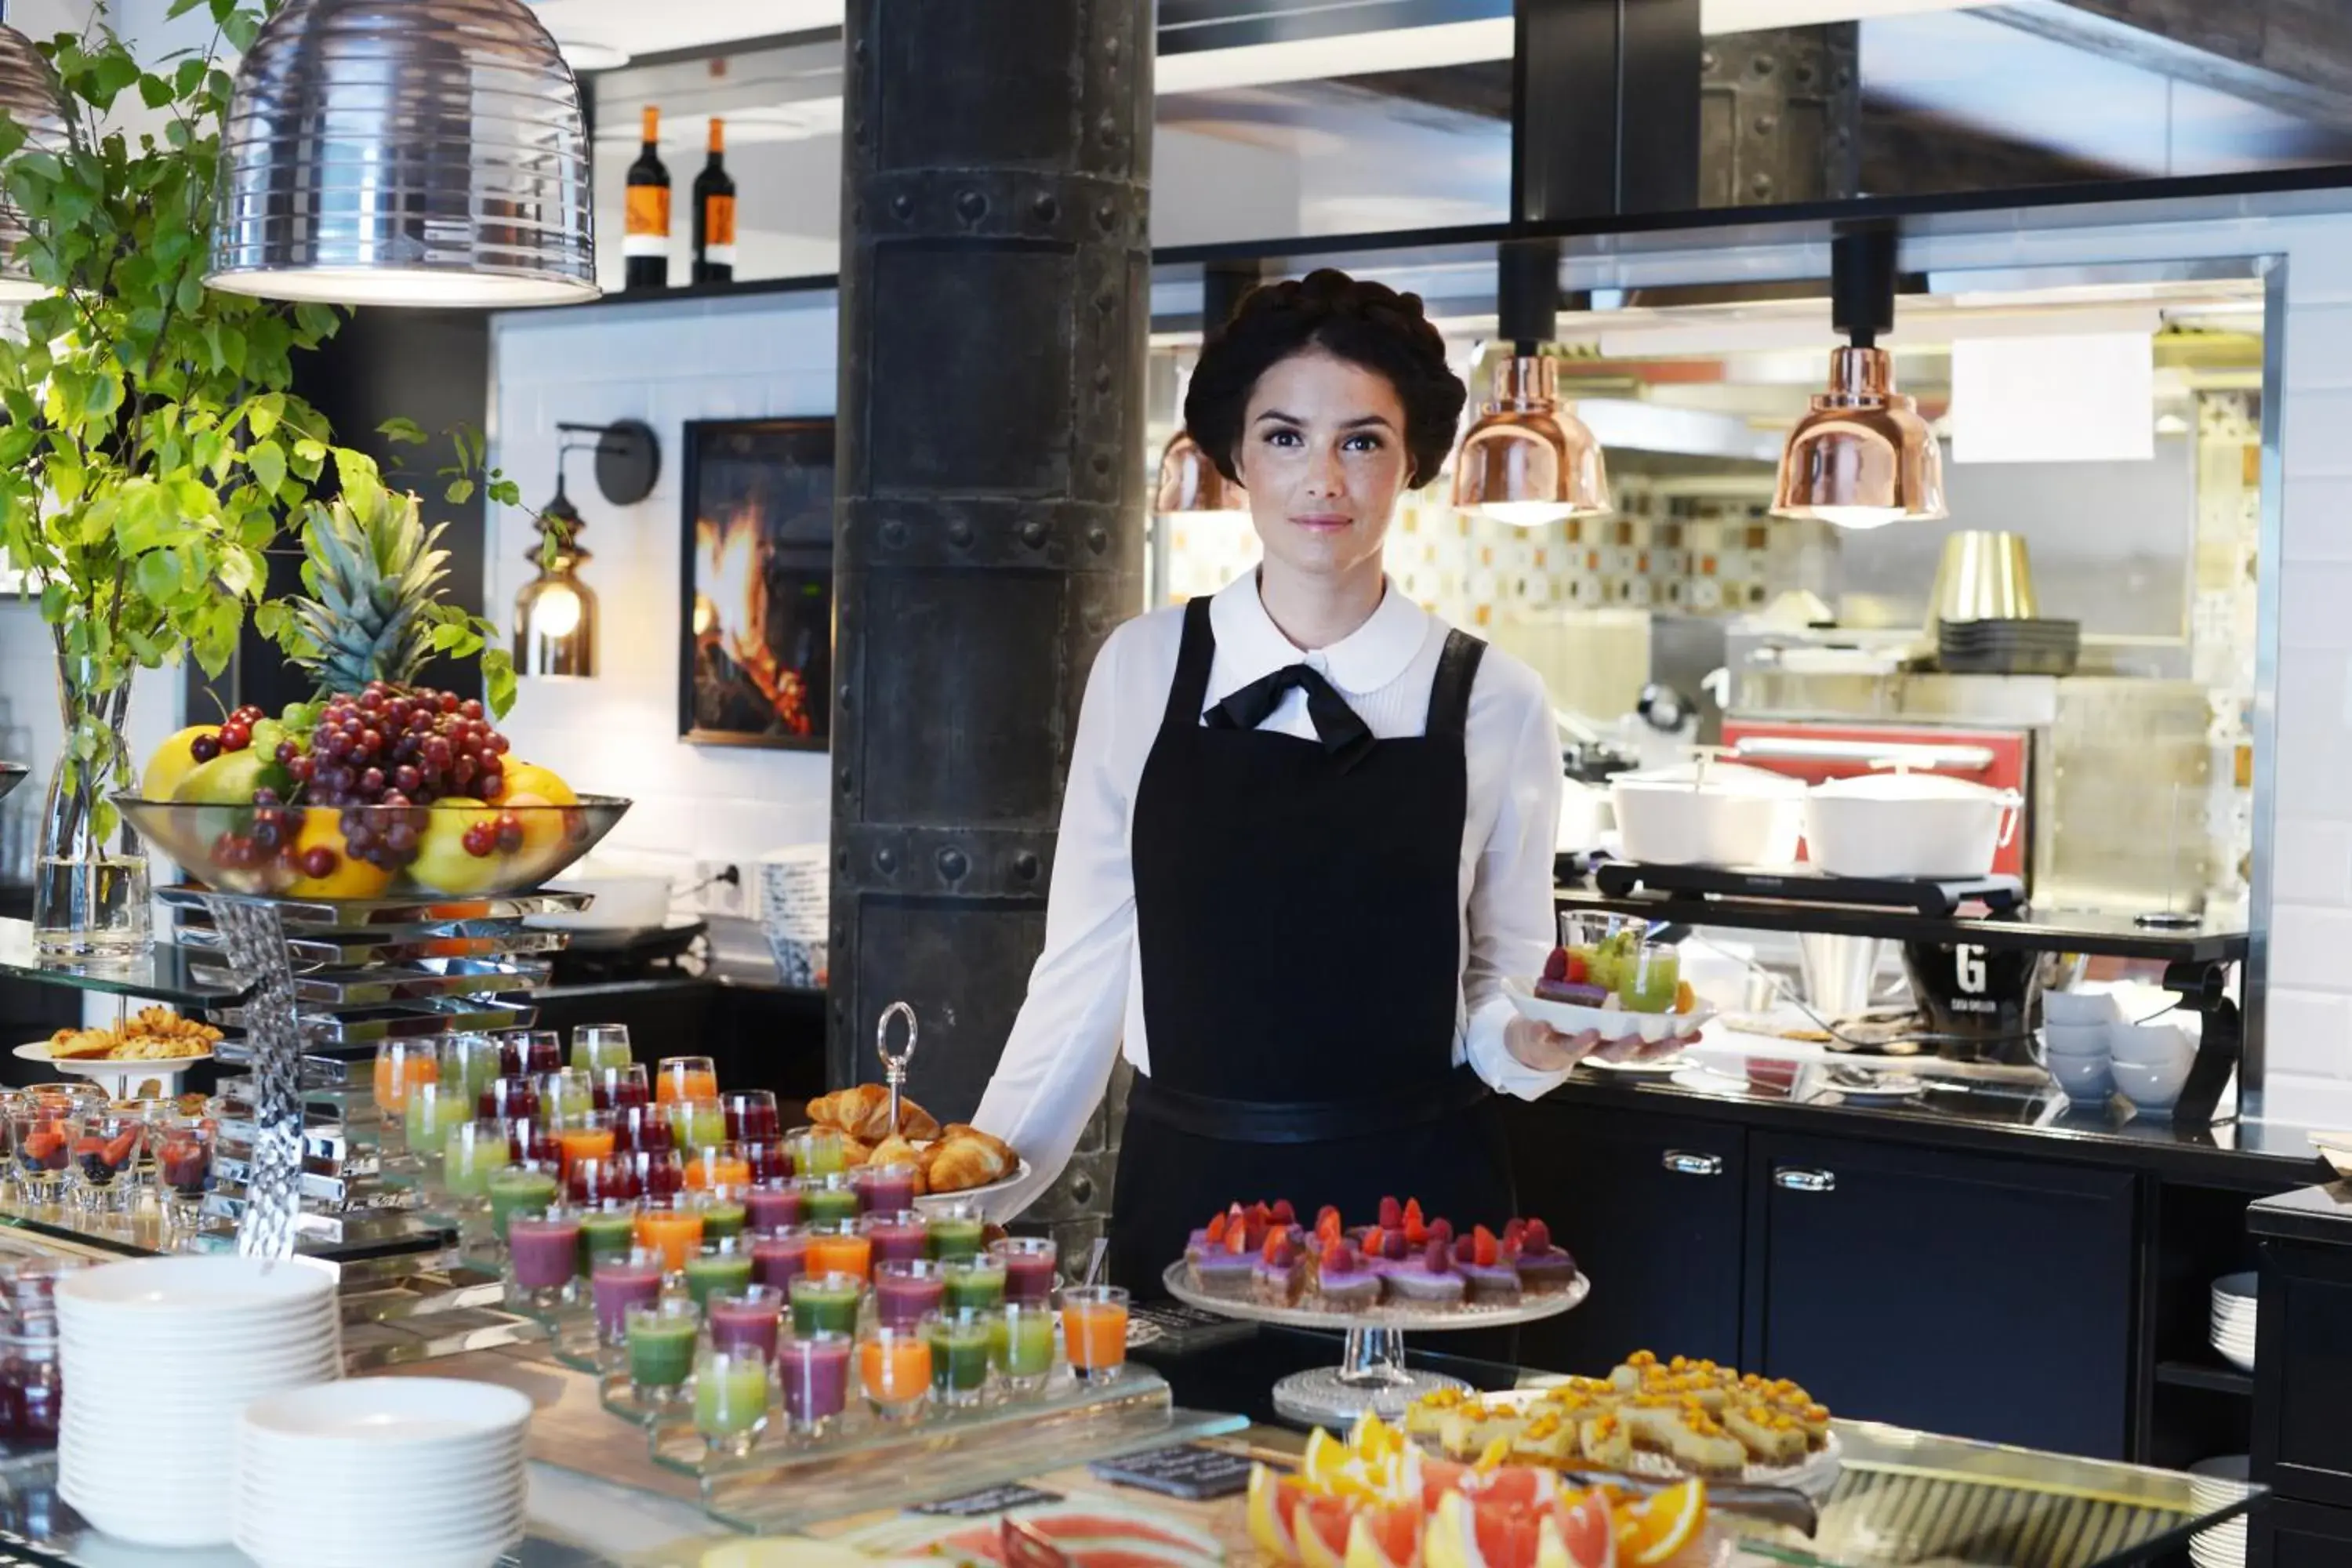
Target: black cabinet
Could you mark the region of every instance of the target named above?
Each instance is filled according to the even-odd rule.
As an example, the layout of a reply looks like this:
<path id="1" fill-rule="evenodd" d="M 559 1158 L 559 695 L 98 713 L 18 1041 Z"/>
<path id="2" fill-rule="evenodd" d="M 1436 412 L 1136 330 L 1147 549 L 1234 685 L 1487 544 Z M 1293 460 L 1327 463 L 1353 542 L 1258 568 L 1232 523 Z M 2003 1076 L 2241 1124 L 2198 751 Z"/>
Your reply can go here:
<path id="1" fill-rule="evenodd" d="M 1511 1101 L 1510 1137 L 1521 1212 L 1543 1216 L 1593 1281 L 1592 1294 L 1577 1310 L 1521 1329 L 1518 1354 L 1525 1364 L 1544 1369 L 1591 1373 L 1604 1372 L 1638 1349 L 1713 1358 L 1731 1365 L 1738 1361 L 1744 1132 L 1737 1127 L 1636 1112 Z"/>
<path id="2" fill-rule="evenodd" d="M 1853 1415 L 1960 1436 L 2105 1458 L 2126 1455 L 2135 1312 L 2135 1179 L 2128 1173 L 1997 1157 L 1759 1131 L 1748 1137 L 1748 1360 L 1770 1375 L 1796 1378 L 1833 1408 Z"/>
<path id="3" fill-rule="evenodd" d="M 2262 1240 L 2255 1405 L 2252 1455 L 2255 1478 L 2271 1483 L 2282 1497 L 2325 1505 L 2347 1534 L 2330 1539 L 2352 1539 L 2352 1439 L 2344 1415 L 2352 1397 L 2352 1235 L 2331 1246 L 2275 1239 Z"/>
<path id="4" fill-rule="evenodd" d="M 2275 1499 L 2254 1509 L 2249 1518 L 2247 1561 L 2249 1568 L 2342 1568 L 2352 1560 L 2352 1513 L 2340 1510 Z"/>

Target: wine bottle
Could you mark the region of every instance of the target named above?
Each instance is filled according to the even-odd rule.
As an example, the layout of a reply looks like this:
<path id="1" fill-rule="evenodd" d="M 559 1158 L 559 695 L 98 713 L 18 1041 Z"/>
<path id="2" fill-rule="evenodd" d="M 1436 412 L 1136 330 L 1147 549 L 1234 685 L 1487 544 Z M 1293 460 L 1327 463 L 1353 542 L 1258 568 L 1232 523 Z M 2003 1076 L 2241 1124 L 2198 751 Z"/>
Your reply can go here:
<path id="1" fill-rule="evenodd" d="M 627 171 L 625 234 L 625 287 L 632 289 L 668 286 L 671 225 L 671 179 L 658 154 L 659 110 L 648 105 L 643 111 L 643 143 L 640 154 Z"/>
<path id="2" fill-rule="evenodd" d="M 698 283 L 722 283 L 733 280 L 736 257 L 736 184 L 724 167 L 724 121 L 715 116 L 709 121 L 709 153 L 706 167 L 698 176 L 693 186 L 694 209 L 692 282 Z"/>

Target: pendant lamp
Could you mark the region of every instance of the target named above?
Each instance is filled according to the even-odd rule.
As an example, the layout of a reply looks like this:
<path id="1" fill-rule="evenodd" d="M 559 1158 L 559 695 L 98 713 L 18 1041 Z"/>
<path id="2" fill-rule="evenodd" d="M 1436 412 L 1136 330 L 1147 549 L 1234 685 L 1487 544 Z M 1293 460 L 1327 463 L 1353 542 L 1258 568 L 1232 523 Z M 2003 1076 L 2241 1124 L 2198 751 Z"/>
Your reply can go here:
<path id="1" fill-rule="evenodd" d="M 589 147 L 576 80 L 552 37 L 523 0 L 290 0 L 265 26 L 239 67 L 225 137 L 209 287 L 280 300 L 407 306 L 490 307 L 575 302 L 595 297 Z"/>
<path id="2" fill-rule="evenodd" d="M 14 27 L 0 24 L 0 116 L 25 131 L 24 150 L 60 151 L 68 144 L 68 120 L 61 85 L 51 65 L 38 52 L 32 39 Z M 28 259 L 18 256 L 18 247 L 30 235 L 25 216 L 0 192 L 0 302 L 20 301 L 42 296 L 48 291 L 33 279 Z"/>
<path id="3" fill-rule="evenodd" d="M 1554 336 L 1559 300 L 1557 241 L 1511 242 L 1503 245 L 1498 260 L 1498 312 L 1501 335 L 1511 342 L 1511 353 L 1496 361 L 1487 396 L 1454 458 L 1454 505 L 1517 526 L 1534 528 L 1572 517 L 1604 515 L 1613 510 L 1601 447 L 1592 433 L 1559 397 L 1556 361 L 1543 354 L 1541 346 Z"/>
<path id="4" fill-rule="evenodd" d="M 1871 529 L 1903 521 L 1947 517 L 1937 443 L 1912 398 L 1895 392 L 1892 357 L 1874 340 L 1893 326 L 1895 291 L 1895 237 L 1890 229 L 1839 237 L 1832 244 L 1833 325 L 1847 334 L 1848 345 L 1832 351 L 1828 393 L 1812 396 L 1809 411 L 1790 433 L 1780 460 L 1772 512 L 1781 517 L 1819 520 L 1849 530 Z"/>
<path id="5" fill-rule="evenodd" d="M 535 524 L 542 542 L 532 557 L 540 574 L 518 594 L 513 622 L 513 661 L 517 675 L 541 678 L 588 678 L 596 675 L 597 601 L 593 591 L 577 576 L 577 569 L 592 558 L 578 541 L 585 521 L 567 496 L 560 458 L 557 492 L 541 511 Z"/>

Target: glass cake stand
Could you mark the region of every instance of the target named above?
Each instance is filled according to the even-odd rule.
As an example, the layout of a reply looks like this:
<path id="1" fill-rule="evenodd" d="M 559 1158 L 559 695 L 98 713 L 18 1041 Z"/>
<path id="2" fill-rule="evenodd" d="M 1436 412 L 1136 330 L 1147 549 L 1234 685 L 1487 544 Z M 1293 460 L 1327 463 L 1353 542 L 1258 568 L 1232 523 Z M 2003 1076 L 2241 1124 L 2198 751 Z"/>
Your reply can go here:
<path id="1" fill-rule="evenodd" d="M 1276 1410 L 1291 1420 L 1344 1429 L 1368 1413 L 1390 1421 L 1401 1419 L 1408 1404 L 1428 1393 L 1467 1388 L 1461 1379 L 1406 1366 L 1404 1333 L 1507 1327 L 1544 1320 L 1574 1309 L 1591 1293 L 1591 1279 L 1580 1273 L 1565 1289 L 1524 1297 L 1518 1304 L 1435 1307 L 1382 1304 L 1355 1313 L 1277 1306 L 1203 1294 L 1192 1287 L 1187 1264 L 1180 1260 L 1166 1268 L 1161 1283 L 1171 1298 L 1199 1310 L 1235 1319 L 1290 1327 L 1344 1331 L 1345 1340 L 1340 1364 L 1284 1376 L 1272 1392 Z"/>

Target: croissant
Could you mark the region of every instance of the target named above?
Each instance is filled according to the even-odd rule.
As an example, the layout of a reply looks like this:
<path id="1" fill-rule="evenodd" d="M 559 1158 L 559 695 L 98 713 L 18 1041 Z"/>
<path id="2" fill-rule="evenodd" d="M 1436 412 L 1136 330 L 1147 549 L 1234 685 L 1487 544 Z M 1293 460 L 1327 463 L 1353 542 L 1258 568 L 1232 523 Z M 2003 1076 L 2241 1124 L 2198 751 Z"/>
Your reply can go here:
<path id="1" fill-rule="evenodd" d="M 869 1163 L 873 1145 L 856 1137 L 845 1134 L 842 1138 L 845 1169 L 860 1169 Z"/>
<path id="2" fill-rule="evenodd" d="M 950 1124 L 929 1151 L 929 1160 L 924 1175 L 929 1191 L 935 1194 L 964 1191 L 1002 1179 L 1017 1169 L 1017 1159 L 1011 1148 L 995 1137 L 964 1124 Z"/>
<path id="3" fill-rule="evenodd" d="M 908 1098 L 901 1097 L 899 1125 L 896 1130 L 889 1126 L 888 1090 L 884 1086 L 869 1083 L 857 1085 L 809 1100 L 806 1112 L 814 1123 L 835 1128 L 849 1136 L 872 1144 L 889 1136 L 894 1131 L 918 1142 L 939 1137 L 940 1129 L 935 1118 Z"/>
<path id="4" fill-rule="evenodd" d="M 919 1148 L 903 1135 L 892 1135 L 873 1147 L 866 1163 L 876 1166 L 899 1164 L 910 1167 L 915 1174 L 915 1194 L 921 1196 L 928 1189 L 922 1172 L 929 1152 Z"/>

